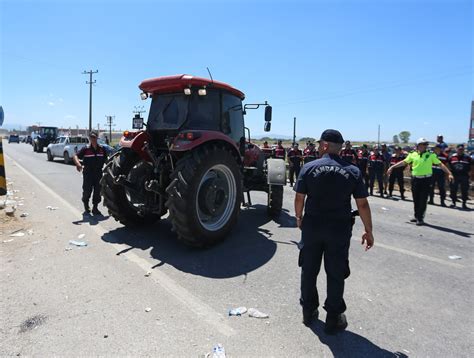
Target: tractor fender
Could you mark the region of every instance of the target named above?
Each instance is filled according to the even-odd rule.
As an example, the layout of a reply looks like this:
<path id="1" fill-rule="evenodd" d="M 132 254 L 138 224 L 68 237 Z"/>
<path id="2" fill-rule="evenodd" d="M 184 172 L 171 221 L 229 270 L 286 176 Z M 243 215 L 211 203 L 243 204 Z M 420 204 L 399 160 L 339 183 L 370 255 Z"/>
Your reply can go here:
<path id="1" fill-rule="evenodd" d="M 120 141 L 120 145 L 122 148 L 126 148 L 138 153 L 141 158 L 147 161 L 151 161 L 151 159 L 147 153 L 143 149 L 145 142 L 150 142 L 150 137 L 148 133 L 144 131 L 139 131 L 131 140 L 123 135 Z"/>
<path id="2" fill-rule="evenodd" d="M 286 185 L 286 168 L 285 161 L 282 159 L 269 158 L 267 161 L 267 173 L 268 171 L 267 180 L 268 184 L 273 185 Z"/>
<path id="3" fill-rule="evenodd" d="M 182 131 L 188 134 L 192 132 L 196 139 L 191 140 L 181 139 L 178 137 L 176 137 L 170 149 L 171 153 L 178 157 L 185 153 L 195 149 L 204 145 L 213 144 L 218 144 L 223 145 L 229 149 L 238 159 L 240 164 L 242 160 L 237 144 L 228 136 L 220 132 L 215 131 L 203 130 L 194 130 L 190 131 Z"/>

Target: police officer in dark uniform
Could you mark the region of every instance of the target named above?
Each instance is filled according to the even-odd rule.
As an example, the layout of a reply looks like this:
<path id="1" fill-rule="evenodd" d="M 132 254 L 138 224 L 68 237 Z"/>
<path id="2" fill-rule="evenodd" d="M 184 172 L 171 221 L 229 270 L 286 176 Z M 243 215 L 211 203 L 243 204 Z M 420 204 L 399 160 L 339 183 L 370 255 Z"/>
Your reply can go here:
<path id="1" fill-rule="evenodd" d="M 102 170 L 107 158 L 106 150 L 97 142 L 98 133 L 92 130 L 89 135 L 90 143 L 79 151 L 73 158 L 75 164 L 78 171 L 83 173 L 83 191 L 82 200 L 84 204 L 84 209 L 86 214 L 90 214 L 89 200 L 93 192 L 92 202 L 93 206 L 92 213 L 95 215 L 102 215 L 97 206 L 101 202 L 100 187 L 100 180 L 102 176 Z M 83 161 L 82 166 L 79 160 L 80 158 Z"/>
<path id="2" fill-rule="evenodd" d="M 363 144 L 361 149 L 358 151 L 357 156 L 357 165 L 361 172 L 364 183 L 368 191 L 369 185 L 369 176 L 367 170 L 369 156 L 369 152 L 366 144 Z"/>
<path id="3" fill-rule="evenodd" d="M 289 177 L 290 185 L 293 186 L 294 182 L 295 175 L 296 175 L 296 179 L 298 178 L 301 168 L 302 155 L 302 151 L 299 148 L 299 147 L 298 143 L 295 143 L 288 153 L 287 158 L 288 156 L 289 170 Z"/>
<path id="4" fill-rule="evenodd" d="M 353 149 L 350 141 L 346 141 L 345 144 L 345 148 L 341 151 L 340 156 L 342 159 L 352 164 L 356 164 L 357 154 L 355 150 Z"/>
<path id="5" fill-rule="evenodd" d="M 370 209 L 367 199 L 367 191 L 363 183 L 360 171 L 357 167 L 341 159 L 339 155 L 343 141 L 341 133 L 336 130 L 329 129 L 322 132 L 319 148 L 322 158 L 304 165 L 294 189 L 296 193 L 295 202 L 295 212 L 298 226 L 302 232 L 299 260 L 299 265 L 302 269 L 301 276 L 301 295 L 300 302 L 303 308 L 303 323 L 308 326 L 318 315 L 319 298 L 316 283 L 322 260 L 327 274 L 327 298 L 323 307 L 327 311 L 325 332 L 329 334 L 333 334 L 347 327 L 347 321 L 343 312 L 347 309 L 343 298 L 344 288 L 344 281 L 350 274 L 348 257 L 352 229 L 351 196 L 354 196 L 362 220 L 365 227 L 365 232 L 362 237 L 362 244 L 366 243 L 366 250 L 370 249 L 374 242 Z M 303 208 L 305 212 L 303 219 Z"/>
<path id="6" fill-rule="evenodd" d="M 470 157 L 464 153 L 464 145 L 460 143 L 457 147 L 457 152 L 449 158 L 449 165 L 452 171 L 454 179 L 450 185 L 450 195 L 453 203 L 449 206 L 453 208 L 456 207 L 458 186 L 461 186 L 462 206 L 463 209 L 468 209 L 467 205 L 469 185 L 469 175 L 471 168 L 472 163 Z"/>
<path id="7" fill-rule="evenodd" d="M 445 207 L 446 192 L 445 188 L 446 178 L 445 174 L 442 169 L 438 166 L 433 166 L 432 184 L 430 192 L 430 197 L 429 204 L 434 204 L 434 200 L 435 188 L 436 184 L 438 186 L 441 203 L 441 206 Z M 437 144 L 434 148 L 434 152 L 438 158 L 444 165 L 448 165 L 447 160 L 448 162 L 448 155 L 443 152 L 443 147 L 441 144 Z"/>
<path id="8" fill-rule="evenodd" d="M 392 197 L 394 186 L 395 181 L 397 181 L 402 201 L 405 200 L 404 191 L 404 168 L 400 167 L 393 170 L 389 176 L 389 186 L 388 193 L 389 191 L 388 197 Z M 390 161 L 390 165 L 394 165 L 401 161 L 403 161 L 406 157 L 399 146 L 395 146 L 395 153 L 391 157 Z"/>
<path id="9" fill-rule="evenodd" d="M 278 141 L 277 147 L 276 147 L 274 152 L 275 158 L 281 159 L 285 160 L 286 155 L 286 151 L 282 144 L 282 142 L 283 141 L 279 140 Z"/>
<path id="10" fill-rule="evenodd" d="M 385 167 L 385 160 L 384 156 L 376 145 L 373 150 L 370 152 L 368 165 L 369 177 L 369 181 L 370 195 L 373 195 L 373 190 L 376 177 L 377 178 L 379 189 L 380 196 L 383 197 L 383 193 L 384 183 L 383 178 Z"/>

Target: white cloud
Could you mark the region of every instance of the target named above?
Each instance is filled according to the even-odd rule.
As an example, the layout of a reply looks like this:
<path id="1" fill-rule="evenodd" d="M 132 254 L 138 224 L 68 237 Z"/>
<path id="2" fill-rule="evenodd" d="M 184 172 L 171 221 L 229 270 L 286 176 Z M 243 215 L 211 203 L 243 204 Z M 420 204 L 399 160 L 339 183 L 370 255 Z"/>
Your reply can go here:
<path id="1" fill-rule="evenodd" d="M 48 101 L 48 105 L 51 106 L 55 106 L 55 103 L 50 101 L 49 103 Z"/>

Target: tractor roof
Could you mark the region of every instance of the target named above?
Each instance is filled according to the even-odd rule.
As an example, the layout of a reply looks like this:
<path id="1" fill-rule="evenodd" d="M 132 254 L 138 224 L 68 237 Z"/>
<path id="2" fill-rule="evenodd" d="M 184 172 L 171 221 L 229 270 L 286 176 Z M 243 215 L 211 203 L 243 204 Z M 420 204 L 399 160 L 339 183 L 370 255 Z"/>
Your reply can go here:
<path id="1" fill-rule="evenodd" d="M 197 77 L 190 75 L 181 74 L 181 75 L 166 76 L 144 80 L 139 86 L 142 91 L 150 93 L 166 93 L 179 92 L 191 86 L 201 87 L 205 86 L 211 88 L 216 88 L 226 90 L 237 96 L 243 100 L 245 97 L 244 93 L 233 87 L 225 83 L 217 81 L 212 81 L 206 78 Z"/>

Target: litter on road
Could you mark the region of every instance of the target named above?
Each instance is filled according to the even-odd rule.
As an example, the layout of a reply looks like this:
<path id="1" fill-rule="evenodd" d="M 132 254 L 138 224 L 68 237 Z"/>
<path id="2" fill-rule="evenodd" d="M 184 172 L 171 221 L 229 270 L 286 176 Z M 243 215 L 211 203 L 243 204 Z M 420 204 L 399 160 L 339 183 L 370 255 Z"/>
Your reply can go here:
<path id="1" fill-rule="evenodd" d="M 212 350 L 212 358 L 225 358 L 226 356 L 225 350 L 223 346 L 219 343 L 220 344 L 215 345 Z"/>
<path id="2" fill-rule="evenodd" d="M 453 260 L 457 260 L 462 259 L 462 257 L 457 255 L 451 255 L 450 254 L 449 259 Z"/>
<path id="3" fill-rule="evenodd" d="M 33 236 L 34 232 L 32 229 L 28 229 L 30 230 L 27 230 L 27 234 L 31 236 L 32 234 Z"/>
<path id="4" fill-rule="evenodd" d="M 269 315 L 265 313 L 261 312 L 258 310 L 254 308 L 250 308 L 248 311 L 249 315 L 249 317 L 260 318 L 269 318 Z"/>
<path id="5" fill-rule="evenodd" d="M 69 244 L 81 247 L 83 247 L 87 246 L 87 243 L 83 241 L 70 240 L 69 243 Z"/>
<path id="6" fill-rule="evenodd" d="M 382 210 L 385 211 L 389 211 L 389 209 L 385 207 L 381 207 Z"/>
<path id="7" fill-rule="evenodd" d="M 3 243 L 6 243 L 14 241 L 14 239 L 10 239 L 6 240 L 3 240 Z"/>
<path id="8" fill-rule="evenodd" d="M 21 232 L 17 232 L 9 235 L 11 237 L 21 237 L 25 236 L 25 233 L 20 231 Z"/>
<path id="9" fill-rule="evenodd" d="M 150 306 L 149 308 L 148 306 L 146 309 L 145 307 L 145 312 L 150 312 L 151 310 Z"/>
<path id="10" fill-rule="evenodd" d="M 232 309 L 231 308 L 228 312 L 228 315 L 231 316 L 240 316 L 246 313 L 247 312 L 247 308 L 245 307 L 240 307 Z"/>
<path id="11" fill-rule="evenodd" d="M 152 271 L 147 271 L 147 274 L 146 272 L 145 277 L 149 277 L 152 273 Z"/>
<path id="12" fill-rule="evenodd" d="M 30 215 L 26 212 L 25 212 L 21 214 L 20 213 L 20 217 L 26 217 Z"/>
<path id="13" fill-rule="evenodd" d="M 59 207 L 47 206 L 46 209 L 53 211 L 53 210 L 57 210 L 58 208 Z"/>
<path id="14" fill-rule="evenodd" d="M 5 210 L 6 215 L 12 217 L 13 217 L 15 212 L 15 208 L 11 207 L 7 208 Z"/>
<path id="15" fill-rule="evenodd" d="M 85 236 L 85 234 L 80 234 L 76 237 L 80 240 L 83 239 Z"/>

